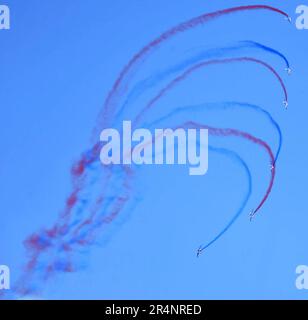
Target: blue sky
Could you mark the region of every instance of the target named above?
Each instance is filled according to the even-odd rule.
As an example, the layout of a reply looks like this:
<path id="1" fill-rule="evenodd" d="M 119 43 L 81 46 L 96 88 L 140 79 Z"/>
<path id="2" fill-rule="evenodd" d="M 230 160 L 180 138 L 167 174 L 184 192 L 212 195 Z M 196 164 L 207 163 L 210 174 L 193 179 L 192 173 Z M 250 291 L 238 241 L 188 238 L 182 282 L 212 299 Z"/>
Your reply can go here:
<path id="1" fill-rule="evenodd" d="M 211 145 L 232 149 L 245 159 L 251 171 L 253 186 L 252 195 L 242 215 L 230 230 L 198 259 L 194 255 L 199 245 L 208 241 L 224 226 L 240 205 L 247 189 L 245 173 L 239 164 L 219 154 L 210 153 L 208 174 L 203 177 L 190 177 L 187 168 L 166 166 L 140 168 L 133 186 L 139 205 L 128 210 L 111 229 L 108 239 L 101 233 L 99 244 L 91 247 L 87 253 L 78 255 L 77 261 L 83 266 L 82 271 L 57 276 L 54 281 L 42 284 L 43 298 L 126 299 L 171 299 L 307 299 L 308 293 L 295 288 L 295 266 L 308 263 L 306 226 L 308 221 L 306 199 L 308 153 L 306 149 L 307 89 L 308 64 L 307 60 L 308 30 L 298 30 L 280 16 L 266 12 L 249 12 L 226 17 L 178 37 L 153 54 L 132 80 L 131 88 L 143 79 L 159 72 L 203 49 L 224 47 L 241 40 L 253 40 L 283 52 L 289 59 L 294 74 L 287 76 L 283 62 L 273 55 L 255 50 L 243 51 L 244 55 L 255 56 L 268 62 L 280 72 L 288 88 L 290 106 L 288 112 L 283 109 L 281 88 L 273 76 L 258 66 L 243 64 L 212 67 L 199 72 L 168 95 L 146 119 L 150 121 L 177 107 L 220 101 L 240 101 L 259 105 L 268 110 L 279 124 L 283 134 L 283 145 L 277 168 L 277 176 L 272 194 L 256 219 L 250 224 L 248 215 L 262 197 L 269 178 L 269 158 L 258 148 L 235 138 L 226 142 L 210 137 Z M 54 223 L 70 190 L 70 166 L 89 145 L 89 139 L 105 98 L 118 74 L 133 54 L 162 32 L 179 23 L 201 14 L 232 6 L 256 4 L 252 1 L 219 0 L 215 1 L 127 1 L 121 0 L 107 1 L 57 0 L 24 2 L 12 0 L 3 2 L 11 9 L 11 30 L 0 30 L 1 87 L 0 144 L 1 148 L 0 175 L 2 184 L 0 196 L 1 203 L 0 264 L 9 265 L 13 284 L 18 279 L 27 257 L 22 241 L 30 234 Z M 201 116 L 194 114 L 182 116 L 195 117 L 222 127 L 230 126 L 251 132 L 263 138 L 276 150 L 278 136 L 262 115 L 246 110 L 207 112 Z M 147 92 L 127 108 L 124 116 L 128 119 L 158 90 L 159 86 Z M 265 1 L 269 5 L 277 6 L 295 18 L 296 1 Z"/>

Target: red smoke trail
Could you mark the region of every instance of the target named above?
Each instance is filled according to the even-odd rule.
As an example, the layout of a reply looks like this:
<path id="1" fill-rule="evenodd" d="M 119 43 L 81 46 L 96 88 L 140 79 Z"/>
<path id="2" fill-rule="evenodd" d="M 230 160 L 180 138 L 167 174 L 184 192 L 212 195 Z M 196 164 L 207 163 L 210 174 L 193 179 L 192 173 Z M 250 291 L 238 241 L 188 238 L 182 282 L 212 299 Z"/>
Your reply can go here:
<path id="1" fill-rule="evenodd" d="M 238 12 L 261 10 L 268 10 L 282 15 L 287 18 L 289 17 L 287 13 L 277 8 L 265 5 L 249 5 L 247 6 L 241 6 L 225 9 L 210 13 L 207 13 L 184 22 L 166 31 L 149 43 L 138 52 L 132 58 L 122 70 L 119 75 L 114 84 L 105 101 L 102 112 L 99 118 L 103 118 L 103 121 L 98 125 L 98 129 L 104 128 L 107 122 L 110 118 L 115 110 L 115 104 L 114 99 L 125 92 L 126 88 L 121 88 L 122 83 L 127 75 L 137 63 L 141 61 L 152 51 L 161 44 L 169 40 L 178 34 L 185 32 L 198 26 L 203 25 L 212 20 L 231 14 Z"/>
<path id="2" fill-rule="evenodd" d="M 265 149 L 268 154 L 270 158 L 270 164 L 273 166 L 271 170 L 271 177 L 269 185 L 264 196 L 258 206 L 254 211 L 254 215 L 261 209 L 268 198 L 272 190 L 274 184 L 276 171 L 275 166 L 275 157 L 269 145 L 264 141 L 260 139 L 255 137 L 249 133 L 234 129 L 223 129 L 215 128 L 200 124 L 192 121 L 189 121 L 184 124 L 184 126 L 195 128 L 195 127 L 207 129 L 209 130 L 209 134 L 226 137 L 231 136 L 240 137 L 260 146 Z"/>
<path id="3" fill-rule="evenodd" d="M 135 123 L 136 124 L 139 122 L 145 112 L 149 111 L 158 100 L 159 100 L 172 89 L 181 82 L 185 80 L 189 76 L 196 71 L 203 68 L 211 65 L 222 64 L 234 63 L 239 62 L 250 62 L 258 64 L 265 67 L 267 69 L 276 77 L 280 84 L 282 88 L 284 93 L 285 101 L 288 102 L 288 95 L 286 87 L 282 79 L 276 70 L 272 66 L 265 62 L 261 60 L 250 57 L 240 57 L 238 58 L 216 59 L 198 63 L 194 65 L 178 76 L 174 79 L 168 84 L 149 102 L 145 108 L 141 110 L 141 111 L 136 118 Z"/>

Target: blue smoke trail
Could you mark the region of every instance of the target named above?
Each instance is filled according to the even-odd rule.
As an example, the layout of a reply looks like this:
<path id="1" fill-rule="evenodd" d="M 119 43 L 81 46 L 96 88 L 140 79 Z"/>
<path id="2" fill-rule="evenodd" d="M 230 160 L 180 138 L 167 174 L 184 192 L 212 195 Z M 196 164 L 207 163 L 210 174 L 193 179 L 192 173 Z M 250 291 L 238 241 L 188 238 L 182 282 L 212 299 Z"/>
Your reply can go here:
<path id="1" fill-rule="evenodd" d="M 216 148 L 209 146 L 209 150 L 221 153 L 239 162 L 244 169 L 248 183 L 248 188 L 244 198 L 239 208 L 223 230 L 216 235 L 213 239 L 203 246 L 201 246 L 200 250 L 202 251 L 208 248 L 212 245 L 224 235 L 231 227 L 237 220 L 241 215 L 247 204 L 252 192 L 252 177 L 248 166 L 244 160 L 236 153 L 227 149 L 220 148 Z"/>
<path id="2" fill-rule="evenodd" d="M 270 53 L 272 53 L 279 56 L 285 61 L 287 69 L 288 68 L 290 68 L 290 64 L 288 60 L 285 55 L 280 52 L 279 51 L 272 48 L 264 45 L 257 42 L 251 41 L 252 40 L 248 40 L 244 41 L 241 41 L 239 42 L 245 46 L 250 47 L 254 47 L 259 48 L 266 51 Z"/>

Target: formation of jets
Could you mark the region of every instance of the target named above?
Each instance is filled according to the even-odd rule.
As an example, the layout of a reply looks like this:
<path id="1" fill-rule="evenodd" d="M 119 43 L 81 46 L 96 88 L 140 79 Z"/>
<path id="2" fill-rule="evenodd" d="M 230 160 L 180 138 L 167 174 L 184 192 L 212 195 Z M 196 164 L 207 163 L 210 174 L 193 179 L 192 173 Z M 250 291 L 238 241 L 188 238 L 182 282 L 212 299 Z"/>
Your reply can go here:
<path id="1" fill-rule="evenodd" d="M 289 104 L 288 101 L 284 100 L 283 103 L 283 104 L 286 110 L 287 109 L 288 109 Z"/>
<path id="2" fill-rule="evenodd" d="M 286 16 L 286 20 L 290 22 L 291 23 L 292 23 L 292 19 L 289 15 L 287 18 Z"/>

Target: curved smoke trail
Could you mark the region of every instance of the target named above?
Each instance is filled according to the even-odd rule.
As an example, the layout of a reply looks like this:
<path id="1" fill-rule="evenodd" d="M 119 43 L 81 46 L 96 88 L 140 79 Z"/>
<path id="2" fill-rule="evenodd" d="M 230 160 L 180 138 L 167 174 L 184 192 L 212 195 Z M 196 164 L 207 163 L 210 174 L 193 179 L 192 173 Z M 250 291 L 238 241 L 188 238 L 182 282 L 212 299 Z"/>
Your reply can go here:
<path id="1" fill-rule="evenodd" d="M 242 138 L 247 140 L 263 148 L 269 155 L 270 163 L 272 165 L 270 182 L 265 194 L 261 201 L 257 207 L 254 211 L 254 215 L 261 209 L 268 198 L 272 190 L 275 178 L 276 171 L 275 162 L 275 158 L 273 153 L 269 145 L 265 141 L 250 134 L 239 130 L 227 128 L 227 129 L 214 128 L 209 126 L 203 125 L 193 121 L 189 121 L 182 127 L 193 128 L 201 128 L 208 129 L 210 134 L 218 136 L 227 137 L 233 136 Z"/>
<path id="2" fill-rule="evenodd" d="M 244 169 L 247 178 L 248 184 L 247 192 L 246 193 L 242 201 L 240 206 L 233 217 L 231 219 L 223 229 L 211 240 L 206 244 L 202 246 L 200 246 L 199 253 L 200 253 L 211 246 L 225 234 L 242 214 L 248 202 L 252 192 L 252 177 L 248 166 L 244 160 L 236 153 L 232 151 L 226 149 L 214 148 L 210 146 L 209 145 L 209 150 L 214 150 L 223 154 L 227 155 L 231 158 L 233 158 L 237 160 L 241 165 Z"/>

